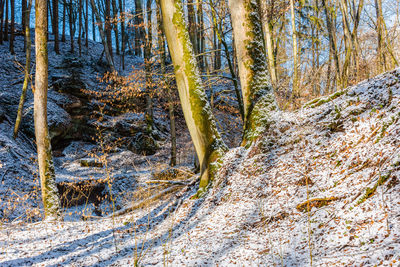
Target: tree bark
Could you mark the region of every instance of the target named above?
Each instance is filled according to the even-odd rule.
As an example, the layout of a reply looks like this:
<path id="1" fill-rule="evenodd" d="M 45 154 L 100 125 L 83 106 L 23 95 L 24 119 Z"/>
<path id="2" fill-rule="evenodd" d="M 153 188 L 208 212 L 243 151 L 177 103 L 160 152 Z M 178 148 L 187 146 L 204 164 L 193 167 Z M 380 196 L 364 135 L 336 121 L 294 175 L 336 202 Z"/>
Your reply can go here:
<path id="1" fill-rule="evenodd" d="M 267 54 L 268 61 L 271 79 L 272 85 L 275 87 L 277 84 L 277 73 L 276 60 L 274 50 L 274 38 L 273 34 L 274 32 L 272 22 L 272 14 L 270 14 L 269 10 L 269 6 L 267 6 L 267 1 L 261 1 L 262 8 L 263 14 L 263 31 L 265 38 L 265 46 Z"/>
<path id="2" fill-rule="evenodd" d="M 111 0 L 105 0 L 106 9 L 105 10 L 105 29 L 107 44 L 108 50 L 109 48 L 109 53 L 112 59 L 113 59 L 112 42 L 112 38 L 111 31 L 112 29 L 110 21 L 111 17 Z"/>
<path id="3" fill-rule="evenodd" d="M 154 128 L 153 108 L 152 101 L 153 86 L 151 60 L 152 40 L 152 9 L 151 5 L 153 0 L 147 0 L 146 4 L 147 22 L 146 26 L 147 30 L 145 38 L 144 56 L 145 70 L 146 96 L 146 112 L 145 116 L 147 125 L 147 130 L 150 135 Z"/>
<path id="4" fill-rule="evenodd" d="M 121 60 L 122 70 L 126 69 L 125 68 L 125 9 L 122 0 L 119 0 L 120 19 L 121 19 L 120 25 L 121 29 Z"/>
<path id="5" fill-rule="evenodd" d="M 8 29 L 9 24 L 7 23 L 9 23 L 9 19 L 8 15 L 9 11 L 8 6 L 9 6 L 8 4 L 10 0 L 5 0 L 5 20 L 4 37 L 4 41 L 8 41 L 8 35 L 9 29 Z"/>
<path id="6" fill-rule="evenodd" d="M 270 112 L 277 109 L 277 106 L 272 86 L 271 86 L 267 63 L 263 45 L 264 43 L 260 15 L 260 5 L 259 1 L 247 0 L 229 0 L 229 7 L 232 19 L 232 24 L 235 41 L 236 54 L 238 59 L 239 73 L 241 84 L 244 109 L 244 133 L 242 145 L 247 146 L 260 137 L 262 133 L 266 131 L 270 123 L 269 116 Z"/>
<path id="7" fill-rule="evenodd" d="M 89 27 L 89 15 L 88 10 L 89 12 L 88 5 L 88 1 L 90 0 L 85 0 L 86 17 L 85 18 L 85 45 L 87 49 L 88 47 L 88 37 L 89 31 L 88 33 Z"/>
<path id="8" fill-rule="evenodd" d="M 135 26 L 135 55 L 141 57 L 142 55 L 142 44 L 144 40 L 143 27 L 144 22 L 142 5 L 142 0 L 135 0 L 135 18 L 134 22 Z"/>
<path id="9" fill-rule="evenodd" d="M 48 79 L 48 61 L 47 38 L 47 0 L 36 0 L 35 3 L 36 16 L 35 39 L 36 61 L 35 87 L 34 94 L 34 120 L 38 159 L 39 171 L 41 183 L 41 189 L 46 221 L 47 220 L 55 220 L 59 219 L 60 204 L 57 187 L 55 181 L 55 173 L 52 158 L 50 139 L 47 121 L 47 101 Z"/>
<path id="10" fill-rule="evenodd" d="M 170 82 L 169 82 L 166 71 L 166 56 L 165 41 L 165 37 L 163 27 L 163 23 L 162 19 L 161 10 L 160 0 L 156 0 L 157 5 L 158 39 L 158 45 L 160 52 L 160 61 L 163 84 L 167 91 L 168 105 L 169 116 L 170 122 L 171 149 L 170 160 L 170 166 L 173 167 L 176 165 L 177 150 L 176 143 L 176 127 L 174 111 L 173 95 Z"/>
<path id="11" fill-rule="evenodd" d="M 54 32 L 55 43 L 54 45 L 55 53 L 58 54 L 60 53 L 59 48 L 59 14 L 58 16 L 59 10 L 59 5 L 58 0 L 53 0 L 53 16 L 54 26 L 53 24 Z"/>
<path id="12" fill-rule="evenodd" d="M 116 0 L 112 0 L 113 14 L 114 22 L 113 20 L 112 26 L 114 30 L 115 39 L 116 53 L 118 55 L 120 54 L 119 45 L 118 27 L 118 10 L 116 2 Z"/>
<path id="13" fill-rule="evenodd" d="M 327 2 L 329 0 L 322 0 L 324 7 L 326 22 L 328 34 L 329 38 L 330 48 L 335 66 L 336 72 L 336 85 L 340 87 L 342 83 L 341 80 L 341 72 L 339 58 L 337 48 L 336 35 L 336 31 L 333 26 L 332 23 L 333 23 L 330 12 L 330 8 Z"/>
<path id="14" fill-rule="evenodd" d="M 3 34 L 4 18 L 4 10 L 5 0 L 0 0 L 0 45 L 3 44 Z"/>
<path id="15" fill-rule="evenodd" d="M 239 88 L 238 81 L 234 68 L 233 64 L 229 50 L 229 47 L 225 39 L 225 35 L 223 31 L 220 31 L 217 25 L 217 18 L 216 13 L 215 6 L 212 0 L 208 0 L 211 8 L 211 15 L 214 29 L 216 29 L 216 34 L 219 41 L 223 46 L 224 47 L 224 51 L 228 66 L 231 76 L 234 87 L 237 100 L 239 109 L 239 112 L 243 122 L 244 120 L 244 111 L 242 99 Z"/>
<path id="16" fill-rule="evenodd" d="M 15 28 L 15 0 L 10 0 L 11 18 L 10 40 L 9 44 L 10 52 L 11 54 L 15 54 L 14 48 L 14 44 Z"/>
<path id="17" fill-rule="evenodd" d="M 79 56 L 81 56 L 82 44 L 82 4 L 82 0 L 78 0 L 78 44 Z"/>
<path id="18" fill-rule="evenodd" d="M 28 7 L 25 7 L 24 12 L 25 10 L 24 17 L 24 23 L 25 27 L 24 29 L 25 33 L 26 47 L 26 63 L 24 71 L 24 80 L 23 84 L 22 91 L 19 103 L 16 120 L 13 133 L 13 138 L 16 139 L 22 119 L 24 105 L 30 79 L 31 52 L 31 47 L 30 26 L 30 13 L 32 5 L 32 0 L 29 0 L 28 5 Z"/>
<path id="19" fill-rule="evenodd" d="M 69 22 L 70 40 L 70 44 L 71 50 L 70 48 L 71 53 L 74 53 L 74 35 L 75 31 L 74 29 L 75 19 L 74 15 L 73 4 L 72 0 L 70 0 L 69 5 Z"/>
<path id="20" fill-rule="evenodd" d="M 197 66 L 185 21 L 182 3 L 178 0 L 162 0 L 161 5 L 163 16 L 164 29 L 167 39 L 174 67 L 175 75 L 179 94 L 185 119 L 200 162 L 200 173 L 201 177 L 200 184 L 200 188 L 198 193 L 200 196 L 215 175 L 216 168 L 222 156 L 227 149 L 221 138 L 216 125 L 216 121 L 213 115 L 205 93 Z"/>
<path id="21" fill-rule="evenodd" d="M 63 8 L 63 15 L 62 30 L 62 34 L 61 41 L 64 42 L 66 41 L 66 4 L 65 0 L 62 2 Z"/>
<path id="22" fill-rule="evenodd" d="M 292 35 L 292 39 L 293 45 L 292 43 L 293 53 L 293 94 L 296 98 L 300 96 L 299 87 L 299 76 L 298 71 L 299 63 L 298 54 L 297 33 L 296 26 L 295 13 L 294 4 L 294 0 L 290 0 L 291 19 Z"/>

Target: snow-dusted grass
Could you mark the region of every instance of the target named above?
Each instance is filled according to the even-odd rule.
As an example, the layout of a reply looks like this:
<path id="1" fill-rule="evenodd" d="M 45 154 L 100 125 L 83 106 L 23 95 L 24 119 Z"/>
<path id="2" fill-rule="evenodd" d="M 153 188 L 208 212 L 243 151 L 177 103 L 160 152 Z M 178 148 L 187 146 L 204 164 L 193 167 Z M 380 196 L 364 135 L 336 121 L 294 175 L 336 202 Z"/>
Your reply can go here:
<path id="1" fill-rule="evenodd" d="M 400 260 L 400 158 L 400 85 L 397 81 L 400 76 L 400 70 L 395 70 L 353 87 L 341 96 L 313 108 L 308 107 L 293 113 L 276 112 L 272 117 L 275 122 L 261 140 L 248 149 L 236 148 L 227 153 L 218 178 L 213 184 L 213 188 L 205 198 L 191 201 L 188 197 L 195 190 L 185 193 L 179 202 L 160 201 L 126 215 L 84 222 L 60 222 L 56 223 L 40 222 L 33 224 L 3 224 L 0 230 L 0 264 L 5 266 L 26 265 L 125 266 L 134 265 L 135 258 L 140 265 L 175 266 L 308 266 L 312 257 L 314 266 L 396 266 Z M 303 203 L 310 199 L 309 212 L 297 209 L 298 205 Z M 328 198 L 333 201 L 315 201 Z"/>

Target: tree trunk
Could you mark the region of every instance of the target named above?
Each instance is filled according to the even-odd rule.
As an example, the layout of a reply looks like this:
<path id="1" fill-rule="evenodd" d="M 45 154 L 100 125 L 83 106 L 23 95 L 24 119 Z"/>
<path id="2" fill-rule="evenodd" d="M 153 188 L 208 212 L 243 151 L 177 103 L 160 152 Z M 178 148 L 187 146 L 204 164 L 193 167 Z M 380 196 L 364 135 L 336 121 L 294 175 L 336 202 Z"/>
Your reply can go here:
<path id="1" fill-rule="evenodd" d="M 158 39 L 158 45 L 160 52 L 160 58 L 161 72 L 163 76 L 162 79 L 164 87 L 167 91 L 168 107 L 170 123 L 171 148 L 170 161 L 170 166 L 173 167 L 176 165 L 177 148 L 176 147 L 176 127 L 174 111 L 174 105 L 173 101 L 171 85 L 168 79 L 166 71 L 166 56 L 165 41 L 165 37 L 163 28 L 163 24 L 161 12 L 160 0 L 156 0 L 157 6 L 157 16 L 158 36 L 157 41 Z"/>
<path id="2" fill-rule="evenodd" d="M 267 6 L 267 1 L 261 1 L 262 8 L 263 14 L 263 31 L 265 38 L 265 46 L 267 54 L 268 61 L 271 78 L 272 85 L 275 87 L 277 84 L 277 73 L 276 60 L 274 50 L 274 43 L 272 19 L 272 14 L 270 14 L 269 10 L 269 6 Z"/>
<path id="3" fill-rule="evenodd" d="M 211 15 L 214 29 L 216 29 L 216 34 L 219 41 L 223 46 L 224 47 L 224 51 L 228 66 L 232 79 L 235 91 L 238 104 L 239 110 L 242 120 L 243 122 L 244 120 L 244 109 L 237 78 L 231 58 L 230 52 L 229 51 L 229 47 L 225 39 L 225 35 L 223 31 L 218 30 L 216 11 L 215 6 L 212 0 L 208 0 L 211 8 Z"/>
<path id="4" fill-rule="evenodd" d="M 95 13 L 93 9 L 93 7 L 91 7 L 92 11 L 91 14 L 92 12 L 92 37 L 93 41 L 97 42 L 96 41 L 96 34 L 95 19 Z M 90 0 L 86 0 L 88 1 Z"/>
<path id="5" fill-rule="evenodd" d="M 79 56 L 81 56 L 82 44 L 82 4 L 82 0 L 78 0 L 78 44 Z"/>
<path id="6" fill-rule="evenodd" d="M 113 60 L 112 42 L 112 38 L 111 31 L 112 29 L 110 21 L 111 19 L 111 0 L 105 0 L 106 7 L 105 12 L 105 26 L 106 38 L 110 56 Z"/>
<path id="7" fill-rule="evenodd" d="M 3 44 L 3 34 L 4 18 L 4 10 L 5 0 L 0 0 L 0 45 Z"/>
<path id="8" fill-rule="evenodd" d="M 152 39 L 152 9 L 151 5 L 153 0 L 147 0 L 146 4 L 147 22 L 147 29 L 145 41 L 144 54 L 145 71 L 146 93 L 146 112 L 145 116 L 147 125 L 147 130 L 150 135 L 154 128 L 153 108 L 152 101 L 153 86 L 152 73 L 151 59 Z"/>
<path id="9" fill-rule="evenodd" d="M 328 34 L 329 38 L 330 48 L 335 66 L 336 72 L 336 85 L 340 87 L 342 83 L 341 80 L 341 72 L 338 53 L 337 48 L 336 36 L 336 32 L 332 24 L 333 23 L 330 12 L 330 8 L 327 2 L 329 0 L 322 0 L 324 7 L 326 22 Z"/>
<path id="10" fill-rule="evenodd" d="M 120 54 L 119 45 L 118 27 L 118 10 L 116 2 L 116 0 L 112 0 L 113 14 L 114 22 L 113 20 L 112 26 L 114 30 L 115 40 L 116 50 L 116 54 L 118 55 Z"/>
<path id="11" fill-rule="evenodd" d="M 54 45 L 55 53 L 58 54 L 60 53 L 59 48 L 59 14 L 58 16 L 59 10 L 59 5 L 58 0 L 53 0 L 53 16 L 54 26 L 53 24 L 54 32 L 55 43 Z"/>
<path id="12" fill-rule="evenodd" d="M 21 122 L 22 121 L 23 109 L 30 79 L 31 52 L 31 47 L 30 26 L 29 28 L 30 22 L 30 13 L 32 5 L 32 0 L 29 0 L 28 7 L 25 7 L 24 12 L 25 10 L 24 17 L 24 22 L 25 27 L 24 29 L 25 33 L 26 47 L 26 63 L 24 71 L 24 80 L 23 84 L 22 91 L 19 103 L 16 120 L 13 133 L 13 138 L 16 139 Z"/>
<path id="13" fill-rule="evenodd" d="M 204 19 L 202 2 L 201 0 L 197 0 L 197 27 L 197 37 L 198 55 L 197 57 L 199 65 L 200 71 L 204 71 L 204 56 L 205 47 L 204 26 Z"/>
<path id="14" fill-rule="evenodd" d="M 64 42 L 66 41 L 66 4 L 65 0 L 62 2 L 63 8 L 63 15 L 62 30 L 62 34 L 61 41 Z"/>
<path id="15" fill-rule="evenodd" d="M 247 0 L 229 0 L 229 7 L 232 19 L 233 32 L 235 41 L 236 54 L 238 58 L 239 74 L 241 83 L 244 108 L 244 130 L 243 145 L 250 145 L 254 140 L 258 139 L 267 128 L 270 123 L 269 118 L 270 111 L 276 110 L 277 106 L 268 71 L 267 60 L 266 60 L 263 46 L 264 42 L 262 32 L 260 14 L 260 5 L 259 1 Z"/>
<path id="16" fill-rule="evenodd" d="M 74 25 L 75 21 L 73 8 L 73 4 L 72 0 L 70 0 L 69 5 L 69 19 L 70 37 L 70 41 L 71 53 L 74 53 L 74 33 L 75 33 L 73 25 Z"/>
<path id="17" fill-rule="evenodd" d="M 135 55 L 141 57 L 142 55 L 142 45 L 144 38 L 143 29 L 144 19 L 143 17 L 142 0 L 135 0 L 135 21 L 134 25 L 135 29 Z"/>
<path id="18" fill-rule="evenodd" d="M 293 47 L 292 45 L 293 51 L 293 94 L 296 98 L 300 96 L 299 85 L 299 77 L 298 70 L 299 64 L 298 53 L 297 34 L 295 16 L 294 4 L 294 0 L 290 0 L 291 19 L 292 35 Z"/>
<path id="19" fill-rule="evenodd" d="M 115 72 L 115 68 L 113 62 L 113 60 L 110 53 L 108 52 L 110 51 L 108 45 L 103 28 L 103 24 L 101 20 L 100 16 L 97 10 L 94 0 L 89 0 L 91 1 L 92 11 L 94 12 L 98 26 L 105 53 L 107 61 L 110 66 L 111 71 L 114 72 Z"/>
<path id="20" fill-rule="evenodd" d="M 188 28 L 190 39 L 191 42 L 193 46 L 194 54 L 196 55 L 198 54 L 197 45 L 197 37 L 196 20 L 196 16 L 194 8 L 194 4 L 193 0 L 187 0 L 188 20 Z"/>
<path id="21" fill-rule="evenodd" d="M 4 41 L 8 41 L 8 29 L 9 31 L 8 27 L 9 19 L 8 15 L 9 11 L 8 6 L 10 5 L 8 4 L 10 0 L 5 0 L 5 20 L 4 37 Z"/>
<path id="22" fill-rule="evenodd" d="M 126 69 L 125 68 L 125 60 L 124 62 L 125 56 L 125 12 L 124 14 L 125 10 L 122 0 L 119 0 L 119 5 L 121 24 L 120 22 L 121 32 L 121 60 L 122 70 Z"/>
<path id="23" fill-rule="evenodd" d="M 10 5 L 11 13 L 11 19 L 10 40 L 9 44 L 10 52 L 11 54 L 15 54 L 14 48 L 14 44 L 15 28 L 15 0 L 10 0 L 11 6 Z"/>
<path id="24" fill-rule="evenodd" d="M 26 22 L 25 19 L 25 15 L 27 7 L 27 3 L 26 0 L 21 0 L 21 21 L 23 32 L 25 29 Z M 24 33 L 24 50 L 26 50 L 26 36 Z"/>
<path id="25" fill-rule="evenodd" d="M 47 38 L 46 30 L 47 30 L 47 0 L 36 0 L 35 3 L 36 17 L 35 38 L 36 60 L 35 91 L 34 89 L 34 120 L 38 159 L 39 170 L 43 203 L 46 220 L 57 220 L 60 215 L 59 211 L 60 205 L 57 187 L 55 181 L 55 173 L 53 164 L 51 147 L 47 121 L 47 101 L 48 79 L 48 61 Z"/>
<path id="26" fill-rule="evenodd" d="M 89 21 L 88 23 L 89 19 L 89 15 L 88 10 L 89 12 L 88 5 L 88 1 L 90 0 L 85 0 L 86 17 L 85 18 L 85 45 L 87 49 L 88 47 L 88 37 L 89 31 L 88 33 L 89 27 L 88 29 Z"/>
<path id="27" fill-rule="evenodd" d="M 204 90 L 197 66 L 185 21 L 183 7 L 181 2 L 176 0 L 162 0 L 161 3 L 164 27 L 174 67 L 177 85 L 180 98 L 185 119 L 200 162 L 200 169 L 201 175 L 199 195 L 204 191 L 206 187 L 213 178 L 217 167 L 223 154 L 227 149 L 221 138 L 216 125 L 216 121 L 213 115 Z"/>

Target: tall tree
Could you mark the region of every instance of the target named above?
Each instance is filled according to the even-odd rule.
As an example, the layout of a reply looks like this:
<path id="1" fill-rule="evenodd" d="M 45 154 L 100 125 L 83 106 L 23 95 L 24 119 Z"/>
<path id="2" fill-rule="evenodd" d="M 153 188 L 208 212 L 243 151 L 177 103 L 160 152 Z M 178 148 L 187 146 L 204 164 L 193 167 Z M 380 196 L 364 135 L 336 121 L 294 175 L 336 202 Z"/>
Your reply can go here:
<path id="1" fill-rule="evenodd" d="M 30 13 L 32 5 L 32 0 L 28 0 L 28 6 L 24 9 L 25 13 L 23 15 L 25 16 L 24 23 L 25 27 L 24 29 L 26 44 L 26 62 L 24 72 L 24 79 L 21 96 L 20 99 L 17 114 L 17 116 L 14 128 L 13 134 L 14 140 L 17 136 L 18 132 L 22 119 L 23 109 L 30 79 L 31 52 L 31 48 L 30 25 Z"/>
<path id="2" fill-rule="evenodd" d="M 167 76 L 166 67 L 166 57 L 165 40 L 165 36 L 163 28 L 163 24 L 161 12 L 160 0 L 156 0 L 157 8 L 156 10 L 158 31 L 158 43 L 160 58 L 160 64 L 161 68 L 162 80 L 164 87 L 167 91 L 168 105 L 169 116 L 170 122 L 170 127 L 171 145 L 170 166 L 175 166 L 176 164 L 177 149 L 176 144 L 176 127 L 174 111 L 174 104 L 172 94 L 173 96 L 171 85 Z"/>
<path id="3" fill-rule="evenodd" d="M 124 71 L 125 67 L 125 27 L 125 6 L 122 1 L 123 0 L 119 0 L 118 4 L 119 3 L 120 16 L 121 23 L 120 21 L 121 33 L 121 62 L 122 68 Z"/>
<path id="4" fill-rule="evenodd" d="M 111 23 L 111 0 L 105 0 L 105 6 L 106 4 L 105 11 L 105 29 L 107 44 L 111 58 L 113 58 L 112 43 L 112 39 L 111 32 L 112 28 Z"/>
<path id="5" fill-rule="evenodd" d="M 88 23 L 89 19 L 89 15 L 88 2 L 90 0 L 85 0 L 85 12 L 86 10 L 85 15 L 86 15 L 85 18 L 85 46 L 88 47 L 88 40 L 89 30 L 88 26 L 89 22 Z"/>
<path id="6" fill-rule="evenodd" d="M 100 34 L 101 40 L 102 41 L 106 57 L 106 59 L 109 65 L 112 72 L 116 71 L 115 70 L 115 69 L 112 57 L 109 51 L 110 51 L 109 46 L 108 48 L 108 43 L 106 40 L 106 38 L 103 26 L 103 22 L 102 22 L 99 14 L 94 0 L 90 0 L 93 13 L 95 14 L 96 20 Z M 92 30 L 95 31 L 95 29 Z"/>
<path id="7" fill-rule="evenodd" d="M 10 38 L 9 46 L 10 48 L 10 52 L 11 54 L 15 54 L 14 50 L 14 46 L 15 28 L 15 0 L 10 0 L 11 17 L 11 21 Z"/>
<path id="8" fill-rule="evenodd" d="M 276 102 L 268 71 L 267 61 L 265 57 L 264 49 L 263 45 L 264 43 L 262 31 L 260 5 L 259 0 L 229 0 L 229 6 L 232 19 L 232 24 L 235 41 L 236 54 L 238 59 L 239 70 L 244 108 L 244 132 L 243 145 L 249 145 L 265 131 L 270 123 L 269 118 L 269 113 L 277 108 Z"/>
<path id="9" fill-rule="evenodd" d="M 67 3 L 66 5 L 66 0 L 63 0 L 62 3 L 63 9 L 63 13 L 62 30 L 62 34 L 61 41 L 64 42 L 66 41 L 66 7 Z"/>
<path id="10" fill-rule="evenodd" d="M 69 23 L 70 41 L 70 48 L 71 53 L 74 53 L 74 42 L 75 28 L 75 24 L 76 14 L 74 10 L 73 4 L 73 0 L 69 0 L 68 7 L 69 19 Z"/>
<path id="11" fill-rule="evenodd" d="M 300 94 L 299 89 L 299 75 L 298 71 L 299 63 L 298 43 L 297 42 L 298 36 L 297 38 L 296 22 L 295 15 L 294 0 L 290 0 L 291 19 L 292 33 L 292 39 L 293 45 L 292 43 L 293 57 L 293 93 L 295 97 L 299 97 Z"/>
<path id="12" fill-rule="evenodd" d="M 265 46 L 267 54 L 270 74 L 271 76 L 271 81 L 273 86 L 276 86 L 278 78 L 277 75 L 276 57 L 275 48 L 274 30 L 273 23 L 273 16 L 276 15 L 272 12 L 276 1 L 272 1 L 268 6 L 266 1 L 261 1 L 263 16 L 263 27 L 265 38 Z"/>
<path id="13" fill-rule="evenodd" d="M 134 20 L 135 32 L 135 55 L 138 56 L 142 56 L 142 45 L 144 37 L 143 30 L 144 19 L 143 16 L 143 10 L 142 6 L 143 6 L 142 0 L 135 0 L 135 16 Z"/>
<path id="14" fill-rule="evenodd" d="M 47 101 L 48 79 L 48 61 L 47 38 L 47 29 L 48 25 L 47 14 L 47 0 L 35 0 L 35 7 L 36 12 L 35 33 L 36 67 L 35 79 L 34 102 L 34 120 L 38 159 L 41 188 L 43 203 L 45 214 L 45 219 L 50 220 L 55 220 L 59 218 L 60 204 L 57 187 L 55 181 L 55 173 L 52 159 L 52 155 L 50 139 L 48 128 L 47 115 Z"/>
<path id="15" fill-rule="evenodd" d="M 82 46 L 82 19 L 83 5 L 82 0 L 78 0 L 78 44 L 79 56 L 81 56 Z"/>
<path id="16" fill-rule="evenodd" d="M 154 125 L 153 113 L 152 96 L 153 91 L 152 68 L 151 60 L 152 46 L 152 5 L 152 0 L 147 0 L 146 4 L 147 22 L 146 28 L 147 28 L 145 39 L 144 56 L 145 70 L 146 96 L 146 116 L 147 129 L 150 134 L 153 131 Z"/>
<path id="17" fill-rule="evenodd" d="M 161 0 L 161 4 L 163 19 L 165 33 L 174 67 L 175 75 L 179 94 L 185 119 L 200 163 L 200 170 L 201 176 L 199 194 L 203 192 L 211 179 L 214 177 L 216 168 L 223 154 L 227 149 L 221 138 L 216 125 L 216 121 L 213 115 L 207 99 L 194 56 L 193 49 L 184 17 L 183 4 L 178 0 Z"/>
<path id="18" fill-rule="evenodd" d="M 4 10 L 5 0 L 0 0 L 0 44 L 4 43 L 3 42 L 3 33 L 4 17 Z"/>
<path id="19" fill-rule="evenodd" d="M 9 24 L 7 23 L 9 23 L 9 19 L 8 15 L 9 11 L 9 7 L 8 9 L 9 4 L 8 4 L 10 0 L 5 0 L 5 19 L 4 36 L 4 41 L 8 41 Z"/>
<path id="20" fill-rule="evenodd" d="M 341 72 L 339 59 L 337 45 L 336 30 L 333 23 L 333 16 L 331 11 L 331 7 L 329 4 L 328 0 L 322 0 L 324 8 L 326 21 L 327 30 L 329 38 L 330 50 L 330 54 L 333 59 L 335 67 L 336 79 L 336 83 L 340 88 L 341 86 Z"/>
<path id="21" fill-rule="evenodd" d="M 118 11 L 117 4 L 116 0 L 112 0 L 113 16 L 112 29 L 113 27 L 115 40 L 116 54 L 119 55 L 120 53 L 119 42 L 118 25 L 118 19 L 119 21 L 118 15 Z"/>
<path id="22" fill-rule="evenodd" d="M 53 0 L 53 28 L 55 41 L 54 46 L 55 53 L 58 54 L 60 53 L 59 48 L 59 9 L 59 5 L 58 0 Z"/>

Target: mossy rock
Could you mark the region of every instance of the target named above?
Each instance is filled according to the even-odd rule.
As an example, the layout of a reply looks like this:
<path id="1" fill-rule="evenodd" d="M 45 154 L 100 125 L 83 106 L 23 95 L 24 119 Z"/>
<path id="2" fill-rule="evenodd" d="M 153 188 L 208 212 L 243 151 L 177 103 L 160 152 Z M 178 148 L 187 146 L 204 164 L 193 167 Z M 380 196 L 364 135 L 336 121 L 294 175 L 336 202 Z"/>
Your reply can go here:
<path id="1" fill-rule="evenodd" d="M 102 168 L 103 167 L 103 163 L 96 161 L 96 159 L 92 158 L 84 158 L 86 159 L 81 159 L 80 162 L 80 166 L 83 167 L 98 167 Z"/>
<path id="2" fill-rule="evenodd" d="M 159 147 L 156 141 L 150 134 L 146 134 L 141 132 L 139 132 L 131 139 L 128 145 L 128 149 L 135 153 L 136 154 L 148 156 L 149 155 L 153 155 L 158 151 Z"/>

